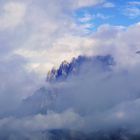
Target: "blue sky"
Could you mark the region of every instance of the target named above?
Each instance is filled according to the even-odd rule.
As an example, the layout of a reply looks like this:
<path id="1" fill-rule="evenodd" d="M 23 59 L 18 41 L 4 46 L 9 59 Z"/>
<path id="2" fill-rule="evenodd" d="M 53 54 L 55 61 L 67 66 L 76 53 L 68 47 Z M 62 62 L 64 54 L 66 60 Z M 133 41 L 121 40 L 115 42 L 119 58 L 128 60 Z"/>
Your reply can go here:
<path id="1" fill-rule="evenodd" d="M 76 19 L 77 24 L 83 24 L 81 25 L 87 24 L 91 24 L 91 28 L 89 29 L 95 29 L 99 26 L 103 24 L 108 24 L 120 26 L 128 26 L 132 24 L 137 23 L 139 20 L 140 22 L 140 3 L 139 1 L 125 0 L 126 1 L 120 0 L 113 1 L 115 0 L 113 0 L 111 1 L 112 0 L 108 1 L 108 6 L 101 5 L 85 7 L 81 8 L 76 10 L 73 15 L 74 15 L 75 21 Z"/>

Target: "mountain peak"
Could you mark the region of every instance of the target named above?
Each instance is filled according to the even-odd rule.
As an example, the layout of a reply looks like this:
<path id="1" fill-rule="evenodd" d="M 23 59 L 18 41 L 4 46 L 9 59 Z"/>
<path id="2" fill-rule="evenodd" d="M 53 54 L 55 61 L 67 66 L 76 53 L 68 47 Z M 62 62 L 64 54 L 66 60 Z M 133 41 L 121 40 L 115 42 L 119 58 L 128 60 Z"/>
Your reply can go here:
<path id="1" fill-rule="evenodd" d="M 86 63 L 93 63 L 94 66 L 94 63 L 98 63 L 104 67 L 107 67 L 114 64 L 114 60 L 113 60 L 112 56 L 108 55 L 104 56 L 92 56 L 94 57 L 81 56 L 81 55 L 76 58 L 75 57 L 69 62 L 68 62 L 65 60 L 61 63 L 58 69 L 52 68 L 52 70 L 48 72 L 46 80 L 48 82 L 53 82 L 62 81 L 66 80 L 68 76 L 72 75 L 76 75 L 78 74 L 80 70 L 82 65 Z"/>

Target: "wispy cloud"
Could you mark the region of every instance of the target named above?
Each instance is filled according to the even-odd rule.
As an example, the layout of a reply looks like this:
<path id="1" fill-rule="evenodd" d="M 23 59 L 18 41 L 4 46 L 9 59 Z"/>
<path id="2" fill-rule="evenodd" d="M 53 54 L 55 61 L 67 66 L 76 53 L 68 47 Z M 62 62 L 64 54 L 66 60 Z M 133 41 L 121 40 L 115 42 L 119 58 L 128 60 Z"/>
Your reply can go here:
<path id="1" fill-rule="evenodd" d="M 110 2 L 105 2 L 102 6 L 102 7 L 107 8 L 111 8 L 115 7 L 115 4 Z"/>
<path id="2" fill-rule="evenodd" d="M 99 19 L 103 20 L 111 18 L 111 16 L 105 15 L 101 13 L 92 14 L 88 13 L 86 13 L 82 16 L 84 17 L 79 18 L 78 16 L 79 19 L 78 20 L 83 23 L 94 21 L 94 20 Z"/>
<path id="3" fill-rule="evenodd" d="M 140 7 L 140 2 L 138 1 L 132 1 L 128 2 L 125 9 L 124 10 L 124 15 L 125 15 L 131 18 L 136 18 L 140 16 L 140 9 L 139 5 Z"/>
<path id="4" fill-rule="evenodd" d="M 94 6 L 99 5 L 103 3 L 104 3 L 105 0 L 85 0 L 87 1 L 83 0 L 76 0 L 78 1 L 74 1 L 74 3 L 73 3 L 76 9 L 77 8 L 86 7 L 90 6 Z"/>
<path id="5" fill-rule="evenodd" d="M 125 15 L 131 18 L 135 18 L 140 16 L 140 8 L 136 7 L 129 7 L 125 9 L 124 14 Z"/>
<path id="6" fill-rule="evenodd" d="M 127 3 L 130 5 L 133 6 L 140 6 L 140 2 L 138 1 L 131 1 Z"/>

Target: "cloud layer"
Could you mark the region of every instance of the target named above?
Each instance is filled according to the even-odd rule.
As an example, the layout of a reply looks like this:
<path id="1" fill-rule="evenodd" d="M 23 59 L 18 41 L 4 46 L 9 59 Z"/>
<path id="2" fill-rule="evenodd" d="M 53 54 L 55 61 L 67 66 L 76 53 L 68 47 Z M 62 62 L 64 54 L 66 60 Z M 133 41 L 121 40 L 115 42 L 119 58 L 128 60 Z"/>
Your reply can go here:
<path id="1" fill-rule="evenodd" d="M 139 112 L 140 105 L 139 94 L 140 89 L 139 84 L 140 57 L 139 53 L 140 49 L 140 23 L 131 24 L 130 26 L 118 25 L 112 25 L 105 23 L 99 26 L 95 32 L 94 27 L 94 23 L 90 22 L 91 19 L 96 18 L 104 19 L 107 17 L 101 14 L 86 15 L 82 22 L 86 22 L 86 24 L 78 24 L 74 16 L 76 11 L 80 9 L 84 9 L 88 7 L 99 8 L 112 8 L 117 5 L 104 0 L 76 0 L 78 1 L 72 0 L 39 0 L 26 0 L 23 2 L 16 0 L 13 1 L 9 0 L 7 1 L 0 1 L 1 8 L 0 21 L 0 94 L 0 130 L 5 133 L 13 131 L 13 130 L 27 134 L 31 132 L 44 131 L 48 129 L 63 129 L 61 128 L 84 130 L 102 130 L 122 127 L 126 127 L 132 130 L 140 131 L 139 122 L 140 113 Z M 57 85 L 48 85 L 52 88 L 57 87 L 57 92 L 60 94 L 55 101 L 55 109 L 49 111 L 48 115 L 44 115 L 39 113 L 37 115 L 27 116 L 17 118 L 12 115 L 11 110 L 16 109 L 23 99 L 33 94 L 36 89 L 44 84 L 44 80 L 47 72 L 49 70 L 54 66 L 57 67 L 64 60 L 70 61 L 74 57 L 81 55 L 91 56 L 104 55 L 110 54 L 114 59 L 116 65 L 112 67 L 111 71 L 105 71 L 97 64 L 86 64 L 79 75 L 79 77 L 71 78 L 65 83 L 61 83 Z M 139 16 L 139 3 L 135 1 L 136 2 L 129 2 L 125 12 L 126 15 L 132 17 Z M 130 9 L 130 5 L 134 6 Z"/>

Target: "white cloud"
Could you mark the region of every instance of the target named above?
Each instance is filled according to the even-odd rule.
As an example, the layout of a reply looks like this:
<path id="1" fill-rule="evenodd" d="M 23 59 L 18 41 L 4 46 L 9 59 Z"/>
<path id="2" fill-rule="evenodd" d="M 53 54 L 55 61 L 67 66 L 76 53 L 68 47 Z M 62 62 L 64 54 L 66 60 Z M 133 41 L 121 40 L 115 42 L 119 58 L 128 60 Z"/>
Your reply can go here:
<path id="1" fill-rule="evenodd" d="M 124 15 L 129 17 L 132 18 L 136 18 L 140 16 L 140 9 L 139 5 L 140 7 L 140 2 L 138 1 L 131 1 L 127 3 L 127 6 L 124 10 Z"/>
<path id="2" fill-rule="evenodd" d="M 34 71 L 41 75 L 42 73 L 45 79 L 47 71 L 51 69 L 51 67 L 59 65 L 63 60 L 68 60 L 79 55 L 103 55 L 110 54 L 114 57 L 116 64 L 111 75 L 106 74 L 100 75 L 99 71 L 95 68 L 91 75 L 82 74 L 84 79 L 77 83 L 76 87 L 72 87 L 69 91 L 73 93 L 73 96 L 64 93 L 60 98 L 64 95 L 66 100 L 60 100 L 60 106 L 63 106 L 63 102 L 68 102 L 77 109 L 84 110 L 88 112 L 87 108 L 93 110 L 99 109 L 99 114 L 94 113 L 87 117 L 86 121 L 94 127 L 98 126 L 105 123 L 105 127 L 110 125 L 113 123 L 119 123 L 115 120 L 123 120 L 131 123 L 132 116 L 128 118 L 131 113 L 130 107 L 126 101 L 133 90 L 139 91 L 139 72 L 140 56 L 136 52 L 140 50 L 140 23 L 127 27 L 106 25 L 101 25 L 94 33 L 89 35 L 85 28 L 91 27 L 91 24 L 86 24 L 82 26 L 76 25 L 70 15 L 73 8 L 79 8 L 87 6 L 94 6 L 100 3 L 106 7 L 113 7 L 113 5 L 104 3 L 104 1 L 90 0 L 69 1 L 64 0 L 63 3 L 53 0 L 47 1 L 41 0 L 42 1 L 35 0 L 32 4 L 26 17 L 27 22 L 24 28 L 27 28 L 27 32 L 23 32 L 20 39 L 20 43 L 16 43 L 12 47 L 8 45 L 7 49 L 0 60 L 0 78 L 1 76 L 0 85 L 0 107 L 2 113 L 7 109 L 15 107 L 17 103 L 22 97 L 29 96 L 33 91 L 40 81 L 36 79 L 36 75 L 29 73 L 24 66 L 30 71 Z M 70 111 L 66 109 L 64 112 L 60 113 L 52 112 L 48 115 L 37 115 L 30 117 L 19 119 L 12 118 L 0 119 L 0 126 L 2 129 L 6 127 L 12 129 L 37 130 L 41 129 L 42 130 L 52 128 L 61 128 L 65 127 L 72 128 L 78 121 L 79 127 L 83 122 L 83 118 L 74 111 Z M 0 20 L 1 30 L 6 29 L 12 29 L 23 23 L 23 19 L 26 13 L 26 2 L 21 2 L 11 2 L 5 4 Z M 139 112 L 139 101 L 131 102 L 132 107 L 138 106 L 135 113 L 134 118 L 140 116 Z M 86 15 L 82 22 L 89 21 L 91 17 L 90 15 Z M 107 18 L 101 14 L 97 14 L 96 17 L 104 19 Z M 13 42 L 13 37 L 5 40 L 10 43 Z M 108 106 L 112 106 L 112 103 L 115 107 L 110 111 Z M 120 103 L 123 101 L 125 110 L 123 110 Z M 12 56 L 7 59 L 7 53 L 7 52 Z M 18 57 L 12 54 L 17 54 L 25 58 Z M 76 105 L 71 102 L 73 97 Z M 102 112 L 105 106 L 107 112 Z M 134 11 L 137 13 L 134 9 L 131 16 L 134 16 Z M 16 36 L 15 42 L 18 42 L 17 35 Z M 128 77 L 126 71 L 130 72 Z M 76 82 L 72 80 L 72 85 Z M 3 51 L 3 45 L 0 50 Z M 22 61 L 26 58 L 26 62 Z M 69 2 L 71 6 L 66 3 Z M 7 33 L 4 37 L 6 37 Z M 71 84 L 67 83 L 71 86 Z"/>
<path id="3" fill-rule="evenodd" d="M 111 18 L 111 16 L 107 16 L 101 13 L 97 13 L 95 16 L 95 17 L 103 20 L 106 19 Z"/>
<path id="4" fill-rule="evenodd" d="M 16 53 L 28 58 L 30 61 L 31 59 L 31 63 L 29 63 L 28 68 L 29 69 L 36 68 L 37 71 L 41 74 L 46 74 L 46 72 L 50 69 L 50 65 L 51 67 L 56 66 L 56 67 L 64 60 L 70 61 L 72 58 L 77 56 L 81 54 L 86 54 L 90 53 L 92 48 L 91 45 L 94 44 L 94 40 L 89 39 L 84 37 L 77 36 L 73 36 L 68 34 L 69 35 L 62 36 L 62 37 L 57 39 L 53 42 L 51 47 L 46 49 L 45 48 L 43 49 L 37 50 L 25 48 L 17 50 Z M 29 46 L 29 44 L 25 44 L 28 46 Z"/>
<path id="5" fill-rule="evenodd" d="M 102 7 L 107 8 L 111 8 L 115 7 L 115 4 L 110 2 L 105 2 L 102 6 Z"/>
<path id="6" fill-rule="evenodd" d="M 114 57 L 117 62 L 119 67 L 133 66 L 134 65 L 138 63 L 139 63 L 138 55 L 136 55 L 136 51 L 140 50 L 139 46 L 140 44 L 138 36 L 139 37 L 140 36 L 139 32 L 139 23 L 134 25 L 127 28 L 121 26 L 117 26 L 103 25 L 98 28 L 97 32 L 96 32 L 92 35 L 87 36 L 83 35 L 83 36 L 77 34 L 73 35 L 70 33 L 71 34 L 66 34 L 56 39 L 51 43 L 51 47 L 46 47 L 35 50 L 33 46 L 40 42 L 38 40 L 36 44 L 34 40 L 32 43 L 31 42 L 33 48 L 29 48 L 31 47 L 31 45 L 26 42 L 27 43 L 25 48 L 19 49 L 15 52 L 25 57 L 27 57 L 30 62 L 28 65 L 28 69 L 32 69 L 32 71 L 35 67 L 37 72 L 44 74 L 50 69 L 50 66 L 57 66 L 64 60 L 71 60 L 72 57 L 75 57 L 81 54 L 86 55 L 101 55 L 110 54 Z"/>
<path id="7" fill-rule="evenodd" d="M 63 9 L 63 5 L 58 5 L 56 10 L 52 10 L 55 3 L 51 3 L 52 1 L 46 5 L 43 2 L 39 5 L 36 4 L 37 1 L 31 5 L 33 6 L 29 8 L 29 12 L 26 16 L 27 23 L 24 28 L 27 28 L 28 31 L 23 33 L 19 39 L 15 41 L 17 44 L 13 44 L 13 46 L 8 46 L 4 54 L 2 55 L 7 56 L 7 50 L 10 50 L 11 57 L 15 53 L 26 58 L 27 63 L 24 63 L 22 69 L 25 70 L 24 68 L 25 64 L 27 69 L 32 72 L 34 71 L 41 75 L 46 76 L 47 71 L 51 69 L 52 66 L 57 66 L 64 60 L 69 60 L 73 57 L 80 55 L 99 55 L 112 54 L 116 61 L 117 61 L 118 67 L 132 67 L 140 62 L 139 56 L 135 52 L 140 50 L 139 46 L 140 46 L 139 38 L 140 34 L 140 28 L 139 24 L 134 25 L 127 28 L 115 26 L 105 25 L 100 26 L 95 33 L 89 35 L 84 29 L 91 26 L 90 24 L 86 24 L 85 27 L 76 25 L 73 20 L 67 12 L 63 12 L 67 9 Z M 6 29 L 14 28 L 22 23 L 22 18 L 24 17 L 26 9 L 25 7 L 26 3 L 15 2 L 11 2 L 5 5 L 4 14 L 6 18 L 9 22 L 4 25 Z M 6 40 L 9 44 L 13 42 L 13 37 Z M 89 15 L 83 20 L 88 20 L 91 18 Z M 96 16 L 104 18 L 105 17 L 99 14 Z M 10 80 L 10 84 L 12 83 L 13 75 Z M 13 18 L 9 18 L 9 14 L 13 16 Z M 23 71 L 20 76 L 22 80 Z M 1 53 L 3 50 L 4 47 L 1 47 Z M 7 69 L 12 69 L 12 67 L 7 67 Z M 5 62 L 2 57 L 1 61 Z M 9 82 L 6 80 L 5 85 Z M 16 63 L 17 59 L 13 62 Z M 47 6 L 49 8 L 43 8 Z M 16 72 L 15 68 L 13 71 Z M 17 83 L 19 82 L 17 78 Z M 18 41 L 21 43 L 17 43 Z M 24 84 L 24 78 L 23 81 Z"/>
<path id="8" fill-rule="evenodd" d="M 98 5 L 103 3 L 105 0 L 85 0 L 87 1 L 83 0 L 76 0 L 78 1 L 74 1 L 73 6 L 74 4 L 74 8 L 78 8 L 85 7 Z"/>
<path id="9" fill-rule="evenodd" d="M 24 21 L 23 17 L 24 18 L 26 11 L 26 7 L 23 3 L 15 2 L 9 2 L 5 4 L 1 12 L 0 21 L 0 30 L 8 29 L 12 29 L 24 22 L 23 19 Z"/>
<path id="10" fill-rule="evenodd" d="M 100 53 L 101 52 L 103 54 L 112 54 L 112 55 L 116 60 L 118 64 L 118 66 L 129 67 L 135 65 L 140 62 L 138 58 L 140 56 L 136 55 L 136 51 L 140 49 L 139 46 L 140 42 L 138 38 L 139 34 L 140 26 L 137 24 L 134 25 L 127 28 L 119 26 L 118 27 L 105 25 L 106 26 L 101 26 L 95 35 L 96 38 L 97 36 L 98 42 L 99 43 L 96 47 Z"/>
<path id="11" fill-rule="evenodd" d="M 138 1 L 131 1 L 127 3 L 130 5 L 133 6 L 140 6 L 140 2 Z"/>
<path id="12" fill-rule="evenodd" d="M 125 15 L 131 18 L 135 18 L 140 16 L 140 8 L 136 7 L 129 7 L 125 9 L 124 14 Z"/>
<path id="13" fill-rule="evenodd" d="M 100 19 L 104 20 L 110 18 L 111 18 L 111 16 L 107 16 L 101 13 L 93 14 L 85 13 L 83 17 L 78 19 L 80 22 L 84 23 L 92 21 L 95 19 Z"/>
<path id="14" fill-rule="evenodd" d="M 76 0 L 78 1 L 73 1 L 72 5 L 74 9 L 85 7 L 96 6 L 102 7 L 105 8 L 111 8 L 115 7 L 115 4 L 107 1 L 108 0 L 85 0 L 87 1 L 83 0 Z"/>
<path id="15" fill-rule="evenodd" d="M 69 109 L 61 113 L 57 113 L 52 111 L 49 112 L 49 110 L 47 115 L 38 114 L 33 116 L 32 116 L 20 118 L 9 117 L 9 118 L 0 119 L 0 131 L 4 127 L 10 128 L 11 130 L 20 131 L 26 132 L 26 131 L 30 132 L 34 132 L 46 130 L 57 129 L 64 129 L 66 128 L 77 129 L 81 127 L 82 127 L 83 123 L 82 117 L 79 117 L 81 116 L 73 111 L 74 110 Z M 75 125 L 76 124 L 78 125 Z"/>
<path id="16" fill-rule="evenodd" d="M 81 18 L 78 20 L 81 22 L 89 22 L 94 19 L 94 15 L 92 15 L 87 13 L 83 15 L 85 16 Z"/>
<path id="17" fill-rule="evenodd" d="M 12 29 L 23 23 L 26 19 L 26 23 L 21 30 L 23 30 L 18 39 L 14 41 L 13 47 L 16 50 L 12 50 L 11 53 L 17 53 L 28 59 L 27 68 L 31 70 L 35 69 L 35 71 L 41 71 L 43 74 L 54 65 L 58 66 L 64 59 L 69 60 L 73 57 L 78 55 L 82 53 L 87 49 L 84 48 L 90 48 L 87 52 L 89 53 L 91 48 L 90 46 L 91 42 L 95 43 L 95 41 L 84 36 L 89 33 L 88 28 L 94 27 L 94 25 L 89 23 L 81 25 L 76 25 L 72 18 L 70 14 L 73 12 L 73 8 L 74 4 L 77 8 L 85 6 L 102 4 L 106 2 L 103 0 L 99 1 L 95 0 L 91 0 L 87 1 L 84 0 L 63 2 L 63 4 L 55 0 L 53 1 L 43 1 L 43 0 L 39 2 L 35 1 L 29 4 L 27 1 L 21 2 L 17 1 L 5 3 L 4 8 L 3 15 L 0 19 L 0 24 L 2 24 L 1 29 Z M 95 15 L 99 18 L 108 18 L 101 14 Z M 90 17 L 85 17 L 87 18 L 83 20 L 89 20 Z M 9 38 L 9 43 L 13 42 Z M 27 15 L 25 20 L 24 18 L 25 14 Z M 60 45 L 64 43 L 64 44 L 61 48 Z M 28 8 L 28 15 L 27 13 L 27 6 Z M 64 57 L 67 55 L 67 58 Z"/>

